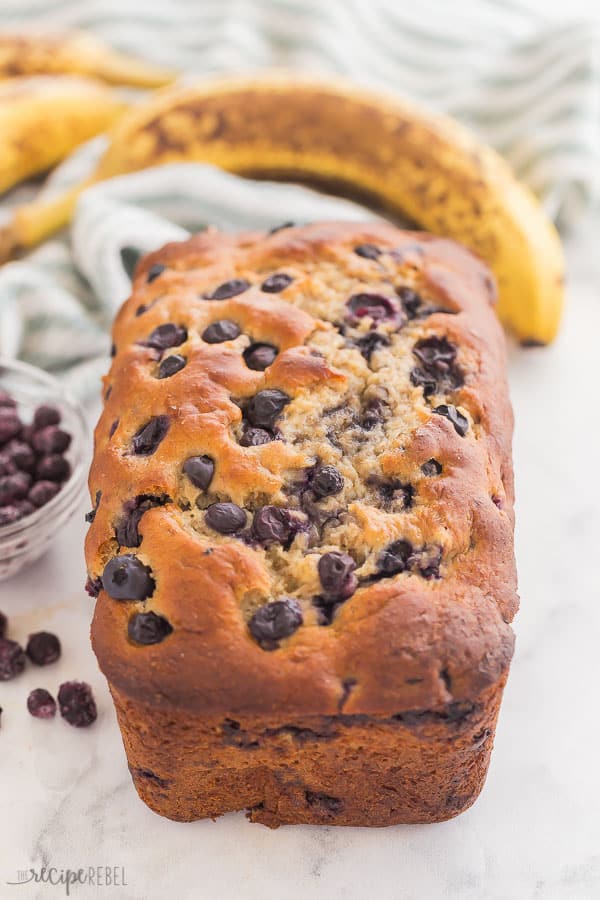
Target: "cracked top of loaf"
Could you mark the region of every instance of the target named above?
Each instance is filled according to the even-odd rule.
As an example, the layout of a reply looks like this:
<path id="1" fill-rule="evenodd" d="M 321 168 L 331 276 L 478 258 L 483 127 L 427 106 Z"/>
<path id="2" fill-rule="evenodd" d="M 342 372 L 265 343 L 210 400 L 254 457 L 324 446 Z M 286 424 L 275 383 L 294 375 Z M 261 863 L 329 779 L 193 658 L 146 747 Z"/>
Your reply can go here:
<path id="1" fill-rule="evenodd" d="M 105 405 L 95 432 L 95 452 L 89 483 L 94 505 L 86 546 L 90 592 L 98 597 L 91 636 L 102 670 L 119 691 L 149 702 L 208 713 L 382 714 L 433 709 L 469 700 L 504 675 L 513 651 L 510 623 L 517 607 L 513 546 L 512 415 L 506 389 L 504 339 L 493 310 L 495 287 L 487 268 L 466 250 L 450 241 L 381 224 L 329 223 L 232 236 L 212 230 L 154 252 L 138 265 L 132 293 L 114 322 L 114 358 L 105 382 Z"/>

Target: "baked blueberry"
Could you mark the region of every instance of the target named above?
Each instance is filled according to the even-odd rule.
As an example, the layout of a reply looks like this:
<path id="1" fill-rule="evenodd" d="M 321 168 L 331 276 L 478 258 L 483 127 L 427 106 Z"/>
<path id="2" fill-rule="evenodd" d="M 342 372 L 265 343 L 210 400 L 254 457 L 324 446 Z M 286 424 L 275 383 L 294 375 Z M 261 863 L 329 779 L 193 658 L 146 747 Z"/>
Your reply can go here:
<path id="1" fill-rule="evenodd" d="M 442 470 L 442 465 L 436 459 L 432 458 L 421 465 L 421 470 L 423 474 L 428 477 L 432 477 L 441 474 Z"/>
<path id="2" fill-rule="evenodd" d="M 284 408 L 290 401 L 290 397 L 285 393 L 277 389 L 266 389 L 259 392 L 251 398 L 246 407 L 245 412 L 246 418 L 252 426 L 271 429 L 274 425 L 276 420 Z"/>
<path id="3" fill-rule="evenodd" d="M 134 436 L 132 440 L 132 452 L 136 455 L 152 455 L 157 449 L 169 430 L 169 418 L 165 415 L 161 415 L 153 418 L 139 429 Z"/>
<path id="4" fill-rule="evenodd" d="M 385 479 L 374 477 L 373 479 L 369 479 L 369 483 L 375 485 L 384 506 L 388 506 L 400 503 L 403 509 L 407 509 L 411 507 L 414 499 L 415 490 L 412 485 L 393 478 Z"/>
<path id="5" fill-rule="evenodd" d="M 455 345 L 451 344 L 445 336 L 432 335 L 431 337 L 421 339 L 414 344 L 413 353 L 420 361 L 426 370 L 438 375 L 444 375 L 449 371 L 455 361 L 457 353 L 457 349 Z"/>
<path id="6" fill-rule="evenodd" d="M 246 364 L 250 369 L 258 371 L 263 371 L 271 365 L 279 352 L 277 347 L 268 343 L 253 343 L 243 351 L 243 357 Z"/>
<path id="7" fill-rule="evenodd" d="M 187 340 L 187 329 L 183 326 L 170 323 L 166 323 L 158 326 L 154 329 L 144 343 L 144 345 L 161 351 L 180 345 Z"/>
<path id="8" fill-rule="evenodd" d="M 383 550 L 378 560 L 377 565 L 379 572 L 384 576 L 391 576 L 406 571 L 413 561 L 413 547 L 411 543 L 405 540 L 401 539 L 393 542 Z"/>
<path id="9" fill-rule="evenodd" d="M 258 509 L 254 514 L 252 526 L 252 534 L 257 540 L 266 545 L 274 542 L 282 544 L 287 549 L 296 534 L 304 524 L 304 518 L 298 513 L 285 508 L 272 505 L 267 505 Z"/>
<path id="10" fill-rule="evenodd" d="M 209 455 L 190 456 L 185 462 L 183 466 L 183 471 L 194 486 L 202 490 L 207 490 L 210 485 L 214 475 L 215 465 L 214 461 Z"/>
<path id="11" fill-rule="evenodd" d="M 411 383 L 416 387 L 422 387 L 424 398 L 427 399 L 438 391 L 438 384 L 436 379 L 432 374 L 428 373 L 423 369 L 419 367 L 416 367 L 411 370 L 410 377 Z"/>
<path id="12" fill-rule="evenodd" d="M 46 426 L 33 434 L 32 445 L 35 451 L 40 454 L 64 453 L 71 444 L 71 435 L 65 431 L 56 426 Z"/>
<path id="13" fill-rule="evenodd" d="M 419 574 L 426 579 L 440 578 L 440 566 L 442 559 L 442 548 L 438 546 L 423 548 L 416 556 L 415 564 Z"/>
<path id="14" fill-rule="evenodd" d="M 112 422 L 108 432 L 109 438 L 112 438 L 118 427 L 120 422 L 119 417 Z"/>
<path id="15" fill-rule="evenodd" d="M 28 498 L 35 507 L 42 507 L 52 499 L 60 491 L 60 486 L 57 482 L 46 480 L 41 480 L 34 483 L 28 494 Z"/>
<path id="16" fill-rule="evenodd" d="M 269 293 L 279 293 L 289 286 L 294 281 L 293 277 L 285 273 L 275 273 L 267 278 L 261 285 L 261 291 Z"/>
<path id="17" fill-rule="evenodd" d="M 346 319 L 352 324 L 358 324 L 361 319 L 368 316 L 375 322 L 391 321 L 399 326 L 405 321 L 406 317 L 398 300 L 395 298 L 376 293 L 359 293 L 350 297 L 346 304 L 347 310 Z"/>
<path id="18" fill-rule="evenodd" d="M 377 246 L 369 243 L 364 243 L 354 247 L 354 253 L 361 257 L 372 260 L 378 259 L 382 252 Z"/>
<path id="19" fill-rule="evenodd" d="M 60 657 L 61 651 L 61 647 L 60 642 L 57 636 L 48 632 L 43 631 L 29 635 L 29 637 L 25 652 L 31 661 L 38 666 L 44 666 L 53 663 Z"/>
<path id="20" fill-rule="evenodd" d="M 456 363 L 457 348 L 443 336 L 434 335 L 420 340 L 413 346 L 413 353 L 421 364 L 411 371 L 411 381 L 416 386 L 422 386 L 425 398 L 429 398 L 430 394 L 456 390 L 464 384 L 464 375 Z"/>
<path id="21" fill-rule="evenodd" d="M 403 307 L 409 319 L 416 318 L 419 314 L 423 305 L 423 300 L 417 292 L 407 286 L 401 286 L 395 289 L 402 302 Z"/>
<path id="22" fill-rule="evenodd" d="M 356 563 L 347 553 L 333 551 L 324 554 L 318 561 L 318 573 L 324 596 L 329 601 L 340 601 L 348 599 L 355 591 L 358 583 L 355 573 Z"/>
<path id="23" fill-rule="evenodd" d="M 241 330 L 235 321 L 226 319 L 215 321 L 205 329 L 202 335 L 202 339 L 208 343 L 219 343 L 235 339 L 240 335 Z"/>
<path id="24" fill-rule="evenodd" d="M 219 533 L 226 534 L 231 534 L 240 530 L 245 526 L 247 518 L 246 512 L 242 508 L 231 502 L 220 502 L 210 505 L 207 509 L 205 515 L 205 521 L 208 526 Z"/>
<path id="25" fill-rule="evenodd" d="M 314 494 L 319 498 L 323 498 L 337 494 L 344 488 L 344 478 L 336 467 L 331 465 L 319 465 L 313 470 L 310 482 Z"/>
<path id="26" fill-rule="evenodd" d="M 151 574 L 151 569 L 143 564 L 138 558 L 131 554 L 124 554 L 113 557 L 105 566 L 102 577 L 102 584 L 107 593 L 114 599 L 121 600 L 141 601 L 152 595 L 155 588 L 155 582 Z"/>
<path id="27" fill-rule="evenodd" d="M 47 481 L 64 482 L 70 477 L 71 471 L 71 466 L 67 459 L 59 454 L 50 454 L 40 458 L 36 467 L 36 478 L 40 480 Z"/>
<path id="28" fill-rule="evenodd" d="M 42 404 L 35 411 L 32 424 L 35 431 L 50 425 L 58 425 L 61 420 L 61 412 L 55 407 L 48 404 Z"/>
<path id="29" fill-rule="evenodd" d="M 434 413 L 445 417 L 452 423 L 457 433 L 461 436 L 466 435 L 469 425 L 468 420 L 463 414 L 458 411 L 456 407 L 452 405 L 442 404 L 433 409 Z"/>
<path id="30" fill-rule="evenodd" d="M 148 645 L 159 643 L 172 633 L 173 629 L 169 622 L 163 617 L 152 612 L 146 613 L 137 613 L 132 616 L 128 623 L 128 635 L 131 640 L 139 644 Z"/>
<path id="31" fill-rule="evenodd" d="M 239 441 L 240 446 L 249 447 L 262 445 L 270 442 L 275 439 L 273 433 L 266 429 L 250 427 L 246 427 Z"/>
<path id="32" fill-rule="evenodd" d="M 185 367 L 187 360 L 184 356 L 177 354 L 173 354 L 164 358 L 163 358 L 159 366 L 158 377 L 160 379 L 171 377 Z"/>
<path id="33" fill-rule="evenodd" d="M 5 638 L 8 627 L 8 620 L 6 616 L 0 611 L 0 639 Z"/>
<path id="34" fill-rule="evenodd" d="M 268 603 L 256 610 L 249 622 L 249 632 L 264 650 L 276 650 L 280 640 L 293 634 L 303 624 L 303 616 L 301 607 L 297 600 L 291 597 L 284 597 L 279 600 Z"/>
<path id="35" fill-rule="evenodd" d="M 30 692 L 27 699 L 27 708 L 30 714 L 36 718 L 47 719 L 55 718 L 56 710 L 56 702 L 50 693 L 46 689 L 38 688 Z"/>
<path id="36" fill-rule="evenodd" d="M 102 494 L 102 490 L 97 490 L 95 496 L 94 505 L 91 511 L 85 514 L 85 521 L 88 523 L 92 523 L 94 520 L 101 500 Z"/>
<path id="37" fill-rule="evenodd" d="M 101 578 L 93 578 L 88 575 L 84 588 L 87 594 L 94 599 L 98 597 L 100 592 L 103 587 Z"/>
<path id="38" fill-rule="evenodd" d="M 76 727 L 87 727 L 97 719 L 97 710 L 90 685 L 83 682 L 69 681 L 60 685 L 58 696 L 58 702 L 61 716 L 70 724 Z"/>
<path id="39" fill-rule="evenodd" d="M 373 430 L 376 426 L 382 424 L 385 420 L 386 412 L 389 408 L 385 402 L 378 398 L 374 398 L 366 403 L 360 416 L 359 423 L 360 427 L 367 431 Z"/>
<path id="40" fill-rule="evenodd" d="M 220 285 L 210 294 L 205 296 L 206 299 L 213 300 L 224 300 L 238 295 L 250 288 L 250 283 L 244 279 L 233 279 Z"/>
<path id="41" fill-rule="evenodd" d="M 3 637 L 0 641 L 0 681 L 5 681 L 14 678 L 24 670 L 26 658 L 22 647 L 16 642 Z"/>
<path id="42" fill-rule="evenodd" d="M 369 362 L 373 353 L 381 348 L 390 346 L 390 340 L 388 336 L 374 331 L 370 331 L 355 341 L 348 341 L 349 345 L 358 347 L 363 357 Z"/>
<path id="43" fill-rule="evenodd" d="M 160 276 L 166 268 L 165 264 L 155 263 L 148 269 L 147 274 L 147 283 L 150 283 Z"/>
<path id="44" fill-rule="evenodd" d="M 115 527 L 115 536 L 119 545 L 123 547 L 139 547 L 142 540 L 138 530 L 139 523 L 145 512 L 150 509 L 162 506 L 171 501 L 167 495 L 138 495 L 133 499 L 126 502 L 123 507 L 124 514 Z"/>

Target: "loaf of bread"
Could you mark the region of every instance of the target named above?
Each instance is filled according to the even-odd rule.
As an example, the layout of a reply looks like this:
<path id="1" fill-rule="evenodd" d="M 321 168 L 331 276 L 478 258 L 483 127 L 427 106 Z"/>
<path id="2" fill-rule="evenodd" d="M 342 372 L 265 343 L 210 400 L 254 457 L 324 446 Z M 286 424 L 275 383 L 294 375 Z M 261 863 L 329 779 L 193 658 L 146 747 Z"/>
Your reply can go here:
<path id="1" fill-rule="evenodd" d="M 286 823 L 377 825 L 441 821 L 471 805 L 483 785 L 514 643 L 510 622 L 517 608 L 513 546 L 512 417 L 505 380 L 505 340 L 493 312 L 494 284 L 484 264 L 453 242 L 380 224 L 332 223 L 232 236 L 211 230 L 153 253 L 139 264 L 132 290 L 114 325 L 114 359 L 105 383 L 104 408 L 96 430 L 90 489 L 94 502 L 86 546 L 89 592 L 97 597 L 92 633 L 94 650 L 112 692 L 130 768 L 139 795 L 154 810 L 175 820 L 191 820 L 245 808 L 250 819 L 273 827 Z"/>

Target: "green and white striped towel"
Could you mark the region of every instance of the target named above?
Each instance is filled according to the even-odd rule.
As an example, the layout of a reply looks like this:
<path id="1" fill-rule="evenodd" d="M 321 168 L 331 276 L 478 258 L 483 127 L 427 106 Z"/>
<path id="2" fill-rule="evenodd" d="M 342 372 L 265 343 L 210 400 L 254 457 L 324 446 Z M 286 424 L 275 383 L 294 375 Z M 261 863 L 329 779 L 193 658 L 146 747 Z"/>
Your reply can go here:
<path id="1" fill-rule="evenodd" d="M 1 0 L 2 27 L 73 27 L 91 30 L 119 48 L 182 70 L 186 75 L 249 71 L 273 65 L 313 72 L 341 74 L 365 86 L 393 89 L 461 119 L 502 152 L 538 194 L 558 224 L 569 224 L 598 197 L 600 164 L 600 19 L 586 23 L 553 20 L 513 0 L 422 0 L 417 4 L 393 0 L 132 0 Z M 212 222 L 221 227 L 269 227 L 282 219 L 362 218 L 369 213 L 350 203 L 323 197 L 298 187 L 249 182 L 201 165 L 179 164 L 116 179 L 88 190 L 81 200 L 69 240 L 52 240 L 24 261 L 6 266 L 0 271 L 0 355 L 17 356 L 63 375 L 81 395 L 97 388 L 98 374 L 106 368 L 107 331 L 111 318 L 128 290 L 127 268 L 133 256 Z M 54 174 L 45 190 L 50 193 L 86 174 L 102 149 L 102 138 L 83 147 Z"/>

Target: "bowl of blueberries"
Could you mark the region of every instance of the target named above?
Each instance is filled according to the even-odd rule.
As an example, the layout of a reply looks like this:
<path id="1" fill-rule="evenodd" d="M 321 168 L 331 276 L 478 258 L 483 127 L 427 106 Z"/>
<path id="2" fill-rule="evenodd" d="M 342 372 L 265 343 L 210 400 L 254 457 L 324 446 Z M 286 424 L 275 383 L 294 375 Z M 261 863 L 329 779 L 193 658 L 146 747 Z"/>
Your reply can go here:
<path id="1" fill-rule="evenodd" d="M 82 409 L 57 380 L 42 370 L 21 362 L 0 358 L 0 580 L 10 577 L 41 556 L 60 529 L 77 507 L 85 477 L 88 443 L 88 428 Z"/>

